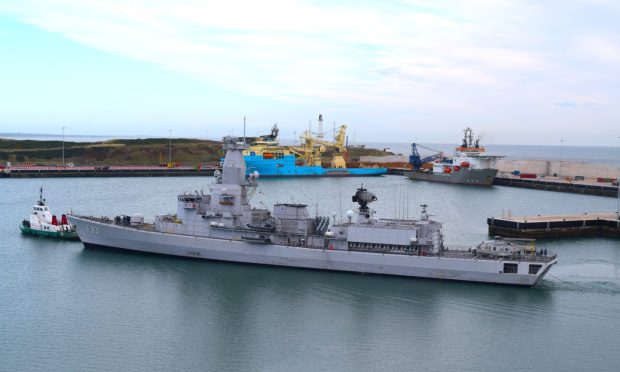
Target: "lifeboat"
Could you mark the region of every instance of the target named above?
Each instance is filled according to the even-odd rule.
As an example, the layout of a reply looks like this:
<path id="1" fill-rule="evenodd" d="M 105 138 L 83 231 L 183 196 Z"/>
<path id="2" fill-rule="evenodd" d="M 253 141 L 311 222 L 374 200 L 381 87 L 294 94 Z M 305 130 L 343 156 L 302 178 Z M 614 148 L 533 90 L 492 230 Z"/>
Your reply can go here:
<path id="1" fill-rule="evenodd" d="M 448 173 L 448 174 L 452 172 L 452 169 L 449 167 L 444 167 L 444 173 Z"/>
<path id="2" fill-rule="evenodd" d="M 466 161 L 461 163 L 461 167 L 465 168 L 469 168 L 470 167 L 470 163 Z"/>

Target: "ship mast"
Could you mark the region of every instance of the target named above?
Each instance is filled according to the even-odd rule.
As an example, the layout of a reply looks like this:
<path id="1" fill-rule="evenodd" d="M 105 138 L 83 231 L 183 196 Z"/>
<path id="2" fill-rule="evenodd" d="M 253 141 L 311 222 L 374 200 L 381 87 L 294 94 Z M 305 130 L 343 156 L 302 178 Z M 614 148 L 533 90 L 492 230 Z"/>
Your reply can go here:
<path id="1" fill-rule="evenodd" d="M 44 206 L 45 204 L 45 199 L 43 199 L 42 192 L 43 194 L 43 189 L 41 185 L 40 190 L 40 196 L 39 200 L 37 204 L 40 206 Z"/>

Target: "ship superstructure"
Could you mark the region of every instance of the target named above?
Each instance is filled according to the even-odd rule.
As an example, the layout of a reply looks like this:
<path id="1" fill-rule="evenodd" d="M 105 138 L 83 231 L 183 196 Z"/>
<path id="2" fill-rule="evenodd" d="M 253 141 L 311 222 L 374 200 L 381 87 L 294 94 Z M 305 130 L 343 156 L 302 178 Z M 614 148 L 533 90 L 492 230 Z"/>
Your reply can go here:
<path id="1" fill-rule="evenodd" d="M 368 206 L 378 198 L 363 186 L 358 189 L 351 200 L 359 205 L 356 211 L 347 211 L 347 222 L 336 223 L 326 216 L 310 216 L 306 205 L 293 203 L 276 203 L 272 210 L 251 207 L 250 200 L 257 187 L 257 174 L 247 177 L 243 151 L 248 147 L 236 138 L 228 137 L 224 140 L 226 155 L 223 168 L 209 194 L 198 192 L 177 195 L 177 214 L 157 215 L 153 223 L 145 223 L 142 215 L 120 216 L 113 218 L 98 218 L 70 215 L 69 219 L 76 227 L 85 247 L 102 247 L 223 261 L 330 270 L 455 280 L 524 285 L 529 286 L 538 283 L 556 261 L 554 256 L 535 256 L 529 245 L 514 245 L 511 254 L 498 255 L 493 248 L 495 241 L 485 242 L 484 250 L 477 252 L 475 247 L 465 250 L 451 250 L 444 246 L 441 222 L 430 220 L 424 205 L 420 220 L 386 219 L 375 218 L 375 212 Z"/>
<path id="2" fill-rule="evenodd" d="M 421 158 L 416 147 L 425 147 L 415 143 L 412 144 L 412 153 L 410 157 L 410 163 L 413 170 L 404 174 L 410 178 L 416 180 L 488 186 L 492 185 L 494 179 L 497 172 L 495 166 L 496 160 L 503 156 L 486 155 L 486 149 L 479 144 L 479 139 L 474 139 L 473 130 L 469 127 L 464 130 L 464 137 L 460 146 L 456 148 L 452 158 L 447 157 L 444 153 L 439 152 L 426 158 Z"/>
<path id="3" fill-rule="evenodd" d="M 43 187 L 41 187 L 39 200 L 33 206 L 33 210 L 28 220 L 24 219 L 20 225 L 20 229 L 23 234 L 44 237 L 68 240 L 78 240 L 78 236 L 74 227 L 70 225 L 65 214 L 62 214 L 60 219 L 52 213 L 43 196 Z"/>

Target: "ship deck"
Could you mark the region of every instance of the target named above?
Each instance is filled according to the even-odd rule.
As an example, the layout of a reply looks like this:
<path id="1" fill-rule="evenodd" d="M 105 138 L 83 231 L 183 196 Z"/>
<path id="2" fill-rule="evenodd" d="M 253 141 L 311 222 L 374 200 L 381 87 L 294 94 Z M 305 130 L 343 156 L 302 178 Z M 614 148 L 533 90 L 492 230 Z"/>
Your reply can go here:
<path id="1" fill-rule="evenodd" d="M 436 254 L 422 254 L 415 250 L 386 248 L 372 248 L 364 249 L 360 248 L 350 249 L 350 251 L 360 252 L 402 255 L 409 256 L 434 257 L 440 259 L 444 258 L 451 259 L 457 259 L 497 261 L 539 262 L 546 263 L 556 260 L 557 254 L 542 255 L 534 254 L 519 254 L 508 256 L 494 256 L 483 254 L 474 254 L 465 247 L 458 247 L 458 249 L 448 249 Z M 138 225 L 116 225 L 124 228 L 133 229 L 142 231 L 157 232 L 154 224 L 146 223 Z M 80 218 L 110 225 L 115 225 L 114 220 L 107 217 L 83 216 L 77 216 Z M 324 250 L 327 248 L 321 247 L 306 246 L 303 248 L 318 249 Z M 247 232 L 256 232 L 248 229 Z"/>
<path id="2" fill-rule="evenodd" d="M 557 258 L 557 254 L 546 255 L 528 254 L 524 254 L 508 256 L 504 257 L 496 256 L 491 256 L 480 254 L 473 254 L 468 251 L 451 250 L 445 251 L 435 256 L 439 257 L 452 258 L 462 258 L 486 260 L 503 261 L 511 261 L 534 262 L 540 262 L 544 263 L 549 262 Z"/>

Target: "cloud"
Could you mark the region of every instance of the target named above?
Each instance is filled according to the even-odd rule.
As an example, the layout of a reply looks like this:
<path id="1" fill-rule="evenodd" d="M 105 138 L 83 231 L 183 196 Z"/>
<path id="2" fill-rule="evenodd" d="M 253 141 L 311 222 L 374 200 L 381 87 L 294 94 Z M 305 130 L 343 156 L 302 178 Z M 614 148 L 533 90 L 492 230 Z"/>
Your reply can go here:
<path id="1" fill-rule="evenodd" d="M 604 34 L 588 34 L 590 35 L 585 35 L 579 38 L 576 43 L 577 47 L 584 59 L 588 59 L 600 64 L 616 64 L 620 63 L 620 39 L 615 36 Z"/>
<path id="2" fill-rule="evenodd" d="M 24 21 L 98 49 L 159 65 L 211 83 L 252 94 L 305 98 L 329 98 L 328 92 L 336 88 L 346 95 L 347 91 L 365 89 L 369 101 L 378 97 L 372 92 L 385 85 L 392 89 L 408 91 L 412 82 L 427 80 L 436 83 L 494 84 L 506 79 L 502 72 L 545 67 L 545 62 L 532 51 L 486 46 L 475 38 L 486 27 L 478 12 L 483 10 L 496 21 L 506 15 L 507 7 L 490 2 L 477 8 L 461 2 L 436 6 L 434 2 L 419 2 L 417 6 L 407 2 L 357 6 L 299 1 L 222 2 L 184 1 L 179 2 L 106 0 L 102 1 L 52 0 L 47 2 L 23 1 L 4 8 Z M 402 81 L 378 72 L 399 70 Z"/>
<path id="3" fill-rule="evenodd" d="M 577 103 L 573 102 L 557 102 L 556 101 L 555 106 L 562 108 L 577 108 L 579 105 Z"/>
<path id="4" fill-rule="evenodd" d="M 589 19 L 605 19 L 604 15 L 618 13 L 615 3 L 602 1 L 592 4 L 571 3 L 558 9 L 558 4 L 524 0 L 441 1 L 339 2 L 292 0 L 235 1 L 163 0 L 49 0 L 45 2 L 25 0 L 0 5 L 0 12 L 91 47 L 158 66 L 231 91 L 289 102 L 340 104 L 379 107 L 389 110 L 423 112 L 437 116 L 449 111 L 490 120 L 488 109 L 507 110 L 511 107 L 550 108 L 604 107 L 617 100 L 616 86 L 620 51 L 614 38 L 614 17 L 598 23 L 596 34 Z"/>

